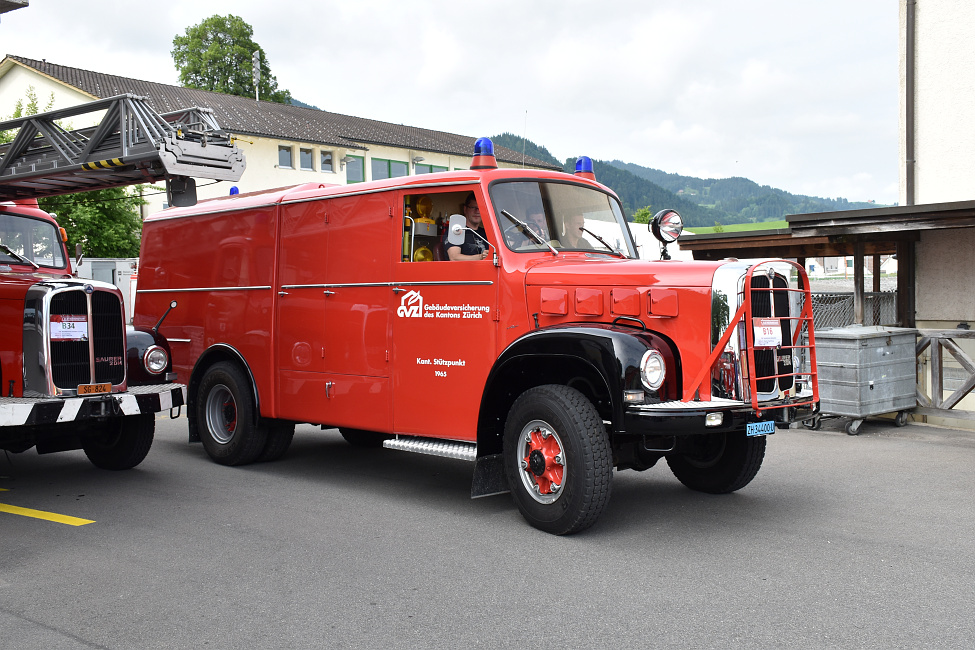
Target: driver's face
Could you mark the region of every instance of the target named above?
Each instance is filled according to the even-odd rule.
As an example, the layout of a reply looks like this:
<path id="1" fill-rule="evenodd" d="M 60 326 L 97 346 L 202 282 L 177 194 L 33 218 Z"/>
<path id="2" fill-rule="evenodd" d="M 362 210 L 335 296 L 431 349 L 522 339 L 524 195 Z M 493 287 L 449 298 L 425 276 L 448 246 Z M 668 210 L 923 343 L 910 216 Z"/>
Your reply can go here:
<path id="1" fill-rule="evenodd" d="M 479 209 L 475 200 L 471 199 L 468 203 L 465 204 L 464 211 L 464 215 L 467 221 L 469 227 L 476 229 L 480 227 L 482 221 Z"/>
<path id="2" fill-rule="evenodd" d="M 540 213 L 536 213 L 528 216 L 527 223 L 537 232 L 542 234 L 546 233 L 546 224 L 544 215 Z"/>

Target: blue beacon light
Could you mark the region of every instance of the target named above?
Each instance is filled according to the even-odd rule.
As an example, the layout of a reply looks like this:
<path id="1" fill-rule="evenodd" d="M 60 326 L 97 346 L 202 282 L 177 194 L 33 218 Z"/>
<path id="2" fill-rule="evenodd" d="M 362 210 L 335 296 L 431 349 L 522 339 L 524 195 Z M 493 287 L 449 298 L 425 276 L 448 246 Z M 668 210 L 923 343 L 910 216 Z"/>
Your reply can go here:
<path id="1" fill-rule="evenodd" d="M 471 166 L 471 170 L 478 170 L 497 169 L 498 165 L 494 153 L 493 143 L 489 138 L 483 137 L 476 140 L 474 147 L 474 154 Z"/>
<path id="2" fill-rule="evenodd" d="M 593 164 L 591 158 L 584 156 L 580 156 L 577 160 L 574 175 L 594 181 L 596 180 L 593 168 Z"/>

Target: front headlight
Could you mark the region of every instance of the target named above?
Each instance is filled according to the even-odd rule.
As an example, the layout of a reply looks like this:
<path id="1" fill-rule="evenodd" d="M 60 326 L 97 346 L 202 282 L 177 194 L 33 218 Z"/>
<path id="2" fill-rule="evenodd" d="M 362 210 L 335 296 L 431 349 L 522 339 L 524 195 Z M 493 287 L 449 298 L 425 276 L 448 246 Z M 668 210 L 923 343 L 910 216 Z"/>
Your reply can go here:
<path id="1" fill-rule="evenodd" d="M 644 386 L 649 390 L 656 391 L 662 385 L 666 373 L 665 362 L 661 354 L 655 350 L 648 350 L 643 356 L 641 362 L 641 379 Z"/>
<path id="2" fill-rule="evenodd" d="M 156 346 L 151 346 L 147 349 L 143 359 L 143 365 L 148 372 L 155 375 L 162 373 L 168 365 L 168 354 L 162 347 Z"/>

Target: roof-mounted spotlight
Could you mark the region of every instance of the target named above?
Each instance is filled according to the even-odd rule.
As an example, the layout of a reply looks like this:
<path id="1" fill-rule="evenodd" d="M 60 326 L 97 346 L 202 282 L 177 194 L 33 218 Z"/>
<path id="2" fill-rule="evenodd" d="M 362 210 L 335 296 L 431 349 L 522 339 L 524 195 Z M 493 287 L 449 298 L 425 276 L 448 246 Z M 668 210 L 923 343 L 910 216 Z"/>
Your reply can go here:
<path id="1" fill-rule="evenodd" d="M 483 137 L 476 140 L 474 147 L 474 155 L 471 167 L 472 170 L 478 170 L 497 169 L 498 165 L 494 152 L 493 143 L 489 138 Z"/>
<path id="2" fill-rule="evenodd" d="M 664 209 L 655 214 L 649 224 L 649 228 L 655 238 L 661 242 L 661 260 L 671 260 L 670 256 L 667 250 L 667 244 L 671 243 L 677 240 L 681 233 L 683 228 L 683 223 L 682 218 L 676 210 Z"/>
<path id="3" fill-rule="evenodd" d="M 593 164 L 591 159 L 586 156 L 580 156 L 577 160 L 574 175 L 591 180 L 595 181 L 596 179 L 593 169 Z"/>

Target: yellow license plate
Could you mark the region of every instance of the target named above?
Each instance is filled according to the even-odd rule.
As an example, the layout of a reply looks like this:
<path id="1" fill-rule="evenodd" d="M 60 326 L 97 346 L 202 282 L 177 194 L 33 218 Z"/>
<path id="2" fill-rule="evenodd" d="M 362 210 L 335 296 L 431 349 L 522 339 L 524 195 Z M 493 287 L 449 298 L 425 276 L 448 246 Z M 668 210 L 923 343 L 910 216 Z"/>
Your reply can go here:
<path id="1" fill-rule="evenodd" d="M 112 383 L 101 383 L 99 384 L 79 385 L 77 389 L 77 395 L 85 395 L 111 393 Z"/>

